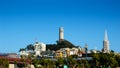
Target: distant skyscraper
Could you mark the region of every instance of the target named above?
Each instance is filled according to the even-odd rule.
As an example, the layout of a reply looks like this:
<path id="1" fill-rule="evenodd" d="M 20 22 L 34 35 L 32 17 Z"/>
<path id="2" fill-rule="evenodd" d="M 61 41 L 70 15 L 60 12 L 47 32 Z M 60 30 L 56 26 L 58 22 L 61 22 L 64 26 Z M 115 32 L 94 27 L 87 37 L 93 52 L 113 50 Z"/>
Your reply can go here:
<path id="1" fill-rule="evenodd" d="M 59 41 L 62 41 L 64 38 L 64 31 L 63 27 L 60 27 L 59 30 Z"/>
<path id="2" fill-rule="evenodd" d="M 103 42 L 103 53 L 109 53 L 110 52 L 109 47 L 109 42 L 107 32 L 107 30 L 105 30 L 105 36 Z"/>

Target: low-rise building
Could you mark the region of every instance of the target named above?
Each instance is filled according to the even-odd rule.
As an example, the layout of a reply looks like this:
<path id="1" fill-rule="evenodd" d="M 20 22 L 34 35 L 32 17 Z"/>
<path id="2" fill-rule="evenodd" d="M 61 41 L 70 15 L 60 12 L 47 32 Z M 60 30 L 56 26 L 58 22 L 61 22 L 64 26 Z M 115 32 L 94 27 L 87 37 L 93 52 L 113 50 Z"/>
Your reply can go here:
<path id="1" fill-rule="evenodd" d="M 18 54 L 14 53 L 8 53 L 8 57 L 11 58 L 18 58 Z"/>
<path id="2" fill-rule="evenodd" d="M 55 58 L 62 58 L 63 56 L 63 54 L 61 50 L 57 50 L 55 53 Z"/>
<path id="3" fill-rule="evenodd" d="M 78 48 L 73 48 L 71 49 L 70 50 L 70 55 L 78 55 Z"/>
<path id="4" fill-rule="evenodd" d="M 66 57 L 70 56 L 70 48 L 63 48 L 59 49 L 62 51 L 62 57 Z"/>
<path id="5" fill-rule="evenodd" d="M 42 51 L 41 54 L 42 57 L 53 58 L 55 55 L 55 51 L 51 51 L 50 50 L 46 51 Z"/>
<path id="6" fill-rule="evenodd" d="M 18 58 L 18 54 L 14 53 L 0 53 L 0 57 L 13 58 Z"/>

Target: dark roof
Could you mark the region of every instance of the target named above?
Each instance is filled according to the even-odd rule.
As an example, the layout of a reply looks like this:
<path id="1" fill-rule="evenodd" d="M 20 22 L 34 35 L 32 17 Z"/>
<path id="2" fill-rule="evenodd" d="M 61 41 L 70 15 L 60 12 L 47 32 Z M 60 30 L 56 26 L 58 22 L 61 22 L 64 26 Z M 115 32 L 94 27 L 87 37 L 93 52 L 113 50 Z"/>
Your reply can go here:
<path id="1" fill-rule="evenodd" d="M 0 53 L 0 57 L 7 57 L 8 55 L 8 53 Z"/>

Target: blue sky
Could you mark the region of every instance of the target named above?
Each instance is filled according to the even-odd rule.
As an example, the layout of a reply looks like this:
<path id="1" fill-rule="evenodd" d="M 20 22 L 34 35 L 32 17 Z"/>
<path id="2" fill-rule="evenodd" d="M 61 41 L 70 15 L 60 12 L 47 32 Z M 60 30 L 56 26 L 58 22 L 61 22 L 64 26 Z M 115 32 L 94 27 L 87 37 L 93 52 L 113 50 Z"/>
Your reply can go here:
<path id="1" fill-rule="evenodd" d="M 0 0 L 0 52 L 18 52 L 20 48 L 23 48 L 27 45 L 31 43 L 34 43 L 36 39 L 41 42 L 48 44 L 52 44 L 57 42 L 55 41 L 58 40 L 58 30 L 60 26 L 64 27 L 65 39 L 68 40 L 74 44 L 79 46 L 84 47 L 87 42 L 88 46 L 88 49 L 93 49 L 98 48 L 96 49 L 101 50 L 103 46 L 104 32 L 106 28 L 108 32 L 108 36 L 110 43 L 110 49 L 115 51 L 120 52 L 120 30 L 120 1 L 118 0 Z"/>

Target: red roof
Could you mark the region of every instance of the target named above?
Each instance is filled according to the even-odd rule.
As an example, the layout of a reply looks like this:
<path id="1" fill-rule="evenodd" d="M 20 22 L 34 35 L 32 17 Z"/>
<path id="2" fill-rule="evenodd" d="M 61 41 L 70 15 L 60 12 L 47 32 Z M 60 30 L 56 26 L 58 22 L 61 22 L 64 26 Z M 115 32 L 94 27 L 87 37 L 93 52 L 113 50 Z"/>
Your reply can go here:
<path id="1" fill-rule="evenodd" d="M 27 63 L 31 63 L 31 60 L 27 59 L 15 58 L 4 57 L 0 56 L 0 58 L 8 59 L 9 63 L 16 63 L 14 62 L 19 63 L 25 63 L 23 62 Z"/>

